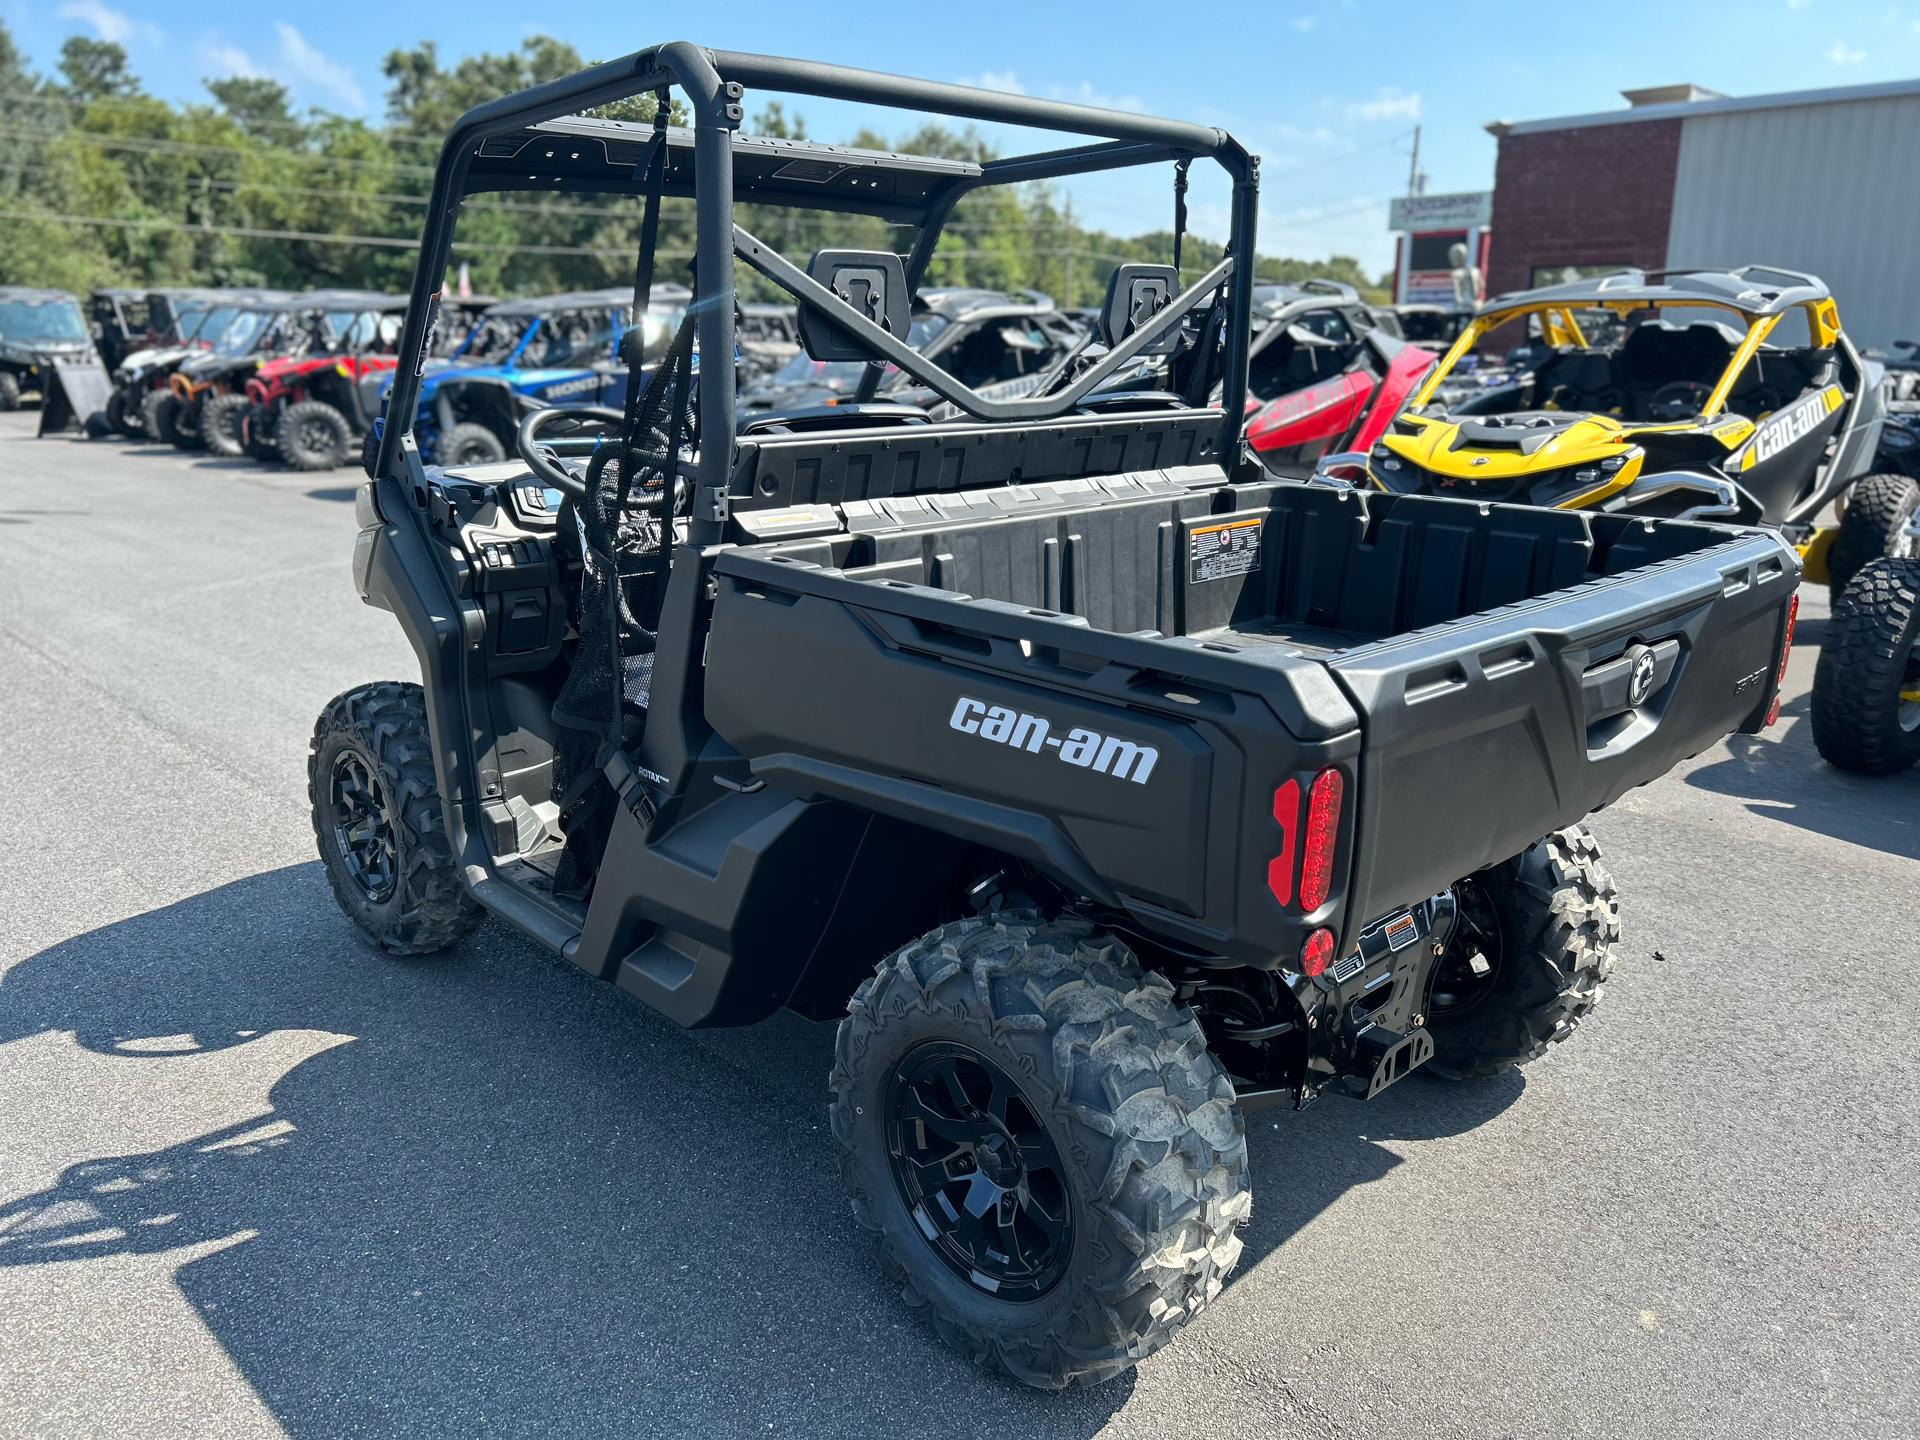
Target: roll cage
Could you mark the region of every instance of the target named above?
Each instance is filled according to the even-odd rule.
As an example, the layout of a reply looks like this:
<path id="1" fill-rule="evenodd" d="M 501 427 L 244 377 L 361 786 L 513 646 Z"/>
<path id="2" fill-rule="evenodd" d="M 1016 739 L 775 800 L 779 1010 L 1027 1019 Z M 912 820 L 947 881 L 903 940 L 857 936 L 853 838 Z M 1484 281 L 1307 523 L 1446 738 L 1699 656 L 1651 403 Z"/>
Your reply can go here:
<path id="1" fill-rule="evenodd" d="M 1741 376 L 1775 328 L 1794 308 L 1804 311 L 1813 349 L 1832 349 L 1843 341 L 1836 306 L 1828 288 L 1815 277 L 1771 267 L 1748 266 L 1732 271 L 1687 270 L 1629 271 L 1494 298 L 1481 307 L 1407 403 L 1410 410 L 1426 406 L 1458 363 L 1489 331 L 1538 315 L 1545 344 L 1583 351 L 1593 348 L 1580 323 L 1579 311 L 1607 311 L 1624 321 L 1638 312 L 1669 310 L 1721 310 L 1744 324 L 1744 334 L 1711 386 L 1697 414 L 1706 420 L 1721 413 Z"/>
<path id="2" fill-rule="evenodd" d="M 376 472 L 418 475 L 411 428 L 460 201 L 469 194 L 518 190 L 636 193 L 654 127 L 579 114 L 633 96 L 677 86 L 687 97 L 694 124 L 666 129 L 663 194 L 695 200 L 698 338 L 704 372 L 697 396 L 702 434 L 689 543 L 708 546 L 721 539 L 735 422 L 733 264 L 737 258 L 856 337 L 877 361 L 891 362 L 972 418 L 988 421 L 1046 421 L 1070 414 L 1088 393 L 1159 341 L 1224 287 L 1221 456 L 1236 454 L 1245 394 L 1252 286 L 1235 265 L 1254 253 L 1258 163 L 1232 136 L 1212 127 L 811 62 L 702 48 L 674 41 L 475 107 L 454 124 L 438 160 L 389 414 L 410 419 L 384 432 Z M 908 294 L 916 292 L 954 205 L 975 189 L 1162 162 L 1212 159 L 1226 171 L 1233 186 L 1228 255 L 1070 383 L 1049 396 L 992 402 L 961 385 L 734 222 L 735 201 L 862 214 L 918 228 L 904 267 Z M 748 87 L 775 93 L 818 96 L 1094 137 L 1098 141 L 981 164 L 738 134 Z"/>

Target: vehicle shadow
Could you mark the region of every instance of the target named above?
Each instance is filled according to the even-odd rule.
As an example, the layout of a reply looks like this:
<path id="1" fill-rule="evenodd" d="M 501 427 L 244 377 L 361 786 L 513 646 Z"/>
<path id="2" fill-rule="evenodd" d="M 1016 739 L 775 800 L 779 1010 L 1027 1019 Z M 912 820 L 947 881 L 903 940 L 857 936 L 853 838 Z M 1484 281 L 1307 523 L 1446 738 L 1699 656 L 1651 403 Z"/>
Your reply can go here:
<path id="1" fill-rule="evenodd" d="M 1728 735 L 1729 758 L 1693 770 L 1685 776 L 1685 784 L 1742 800 L 1750 812 L 1857 845 L 1905 858 L 1920 859 L 1920 769 L 1885 777 L 1858 776 L 1827 764 L 1814 746 L 1810 720 L 1811 694 L 1803 693 L 1782 706 L 1782 717 L 1798 721 L 1783 733 L 1774 728 L 1757 735 Z"/>
<path id="2" fill-rule="evenodd" d="M 267 1113 L 145 1153 L 87 1157 L 39 1192 L 0 1205 L 0 1266 L 57 1263 L 234 1241 L 177 1269 L 178 1286 L 289 1434 L 635 1433 L 895 1435 L 925 1433 L 1092 1436 L 1133 1393 L 1133 1376 L 1091 1391 L 1048 1396 L 975 1368 L 946 1348 L 885 1281 L 841 1194 L 824 1110 L 834 1028 L 785 1015 L 744 1031 L 686 1032 L 494 923 L 445 957 L 400 961 L 374 951 L 335 910 L 317 862 L 258 875 L 72 939 L 20 962 L 0 980 L 0 1042 L 59 1031 L 119 1065 L 158 1065 L 192 1051 L 241 1050 L 280 1030 L 351 1036 L 276 1077 Z M 1242 1274 L 1352 1187 L 1378 1179 L 1399 1162 L 1374 1141 L 1457 1133 L 1506 1107 L 1521 1091 L 1518 1078 L 1472 1087 L 1406 1083 L 1366 1107 L 1337 1101 L 1249 1117 L 1257 1193 Z"/>

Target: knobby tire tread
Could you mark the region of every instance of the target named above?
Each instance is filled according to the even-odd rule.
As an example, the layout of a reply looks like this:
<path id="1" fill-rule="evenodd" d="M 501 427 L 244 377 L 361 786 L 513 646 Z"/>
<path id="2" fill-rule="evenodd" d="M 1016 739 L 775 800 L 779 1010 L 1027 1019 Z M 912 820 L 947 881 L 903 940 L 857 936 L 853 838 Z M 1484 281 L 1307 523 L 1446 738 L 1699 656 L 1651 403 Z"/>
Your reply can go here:
<path id="1" fill-rule="evenodd" d="M 407 682 L 375 682 L 342 694 L 328 704 L 316 724 L 309 756 L 309 798 L 316 839 L 336 901 L 384 950 L 397 955 L 424 955 L 447 949 L 483 922 L 486 913 L 467 893 L 447 835 L 422 687 Z M 357 742 L 376 764 L 382 786 L 399 801 L 400 870 L 396 878 L 399 906 L 382 920 L 333 861 L 327 757 L 329 741 L 338 735 Z"/>
<path id="2" fill-rule="evenodd" d="M 1834 603 L 1816 667 L 1810 710 L 1813 738 L 1821 756 L 1836 767 L 1867 776 L 1900 773 L 1920 760 L 1920 732 L 1902 731 L 1898 719 L 1899 695 L 1920 630 L 1920 559 L 1879 559 L 1865 566 Z"/>
<path id="3" fill-rule="evenodd" d="M 1214 1298 L 1242 1252 L 1238 1234 L 1251 1212 L 1244 1127 L 1232 1087 L 1193 1016 L 1163 977 L 1143 970 L 1120 941 L 1074 919 L 1045 923 L 1034 912 L 947 924 L 897 952 L 858 988 L 837 1036 L 831 1114 L 844 1183 L 858 1224 L 879 1236 L 884 1268 L 910 1305 L 926 1310 L 940 1336 L 977 1363 L 996 1365 L 1028 1384 L 1053 1389 L 1104 1382 L 1161 1348 Z M 886 1077 L 869 1074 L 871 1058 L 903 1025 L 940 1016 L 978 1035 L 973 1042 L 1030 1085 L 1086 1193 L 1075 1206 L 1077 1246 L 1090 1246 L 1087 1266 L 1077 1254 L 1057 1292 L 1027 1306 L 1053 1316 L 1040 1327 L 982 1322 L 978 1305 L 952 1302 L 938 1282 L 943 1263 L 906 1220 L 906 1207 L 884 1172 L 885 1156 L 861 1164 L 855 1096 L 885 1091 Z"/>
<path id="4" fill-rule="evenodd" d="M 1490 898 L 1500 923 L 1505 950 L 1498 985 L 1482 1001 L 1456 1019 L 1430 1025 L 1437 1051 L 1425 1069 L 1448 1080 L 1488 1078 L 1545 1056 L 1549 1046 L 1566 1040 L 1601 1000 L 1620 934 L 1617 889 L 1602 861 L 1599 844 L 1582 824 L 1544 836 L 1520 855 L 1472 876 Z"/>

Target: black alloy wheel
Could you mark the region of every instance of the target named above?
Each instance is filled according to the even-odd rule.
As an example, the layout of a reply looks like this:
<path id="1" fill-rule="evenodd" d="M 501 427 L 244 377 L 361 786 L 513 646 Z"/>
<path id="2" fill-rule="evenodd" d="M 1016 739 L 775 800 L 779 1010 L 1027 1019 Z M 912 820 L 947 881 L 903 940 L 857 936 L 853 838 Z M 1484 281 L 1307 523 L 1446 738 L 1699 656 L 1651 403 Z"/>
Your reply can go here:
<path id="1" fill-rule="evenodd" d="M 895 1071 L 888 1093 L 887 1130 L 892 1173 L 904 1203 L 927 1243 L 948 1267 L 978 1289 L 1007 1301 L 1035 1300 L 1049 1292 L 1062 1278 L 1073 1247 L 1065 1167 L 1050 1135 L 1011 1077 L 988 1057 L 955 1042 L 931 1042 L 911 1052 Z"/>
<path id="2" fill-rule="evenodd" d="M 383 905 L 394 893 L 397 869 L 397 852 L 392 815 L 383 787 L 363 756 L 350 749 L 340 751 L 333 767 L 330 794 L 335 830 L 344 867 L 370 903 Z"/>
<path id="3" fill-rule="evenodd" d="M 1495 990 L 1500 979 L 1505 948 L 1497 911 L 1483 888 L 1470 878 L 1454 886 L 1457 911 L 1455 925 L 1433 973 L 1426 1012 L 1430 1022 L 1451 1020 L 1469 1012 Z"/>

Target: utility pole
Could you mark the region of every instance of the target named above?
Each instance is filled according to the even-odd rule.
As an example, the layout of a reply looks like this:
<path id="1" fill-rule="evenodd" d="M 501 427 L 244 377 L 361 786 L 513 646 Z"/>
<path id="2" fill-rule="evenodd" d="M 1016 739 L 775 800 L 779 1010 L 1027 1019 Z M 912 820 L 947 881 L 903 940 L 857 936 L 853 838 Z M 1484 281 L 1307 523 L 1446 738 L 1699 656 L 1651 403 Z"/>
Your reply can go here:
<path id="1" fill-rule="evenodd" d="M 1416 196 L 1424 192 L 1424 177 L 1419 171 L 1419 158 L 1421 134 L 1421 127 L 1417 124 L 1414 131 L 1407 192 L 1409 196 Z"/>

